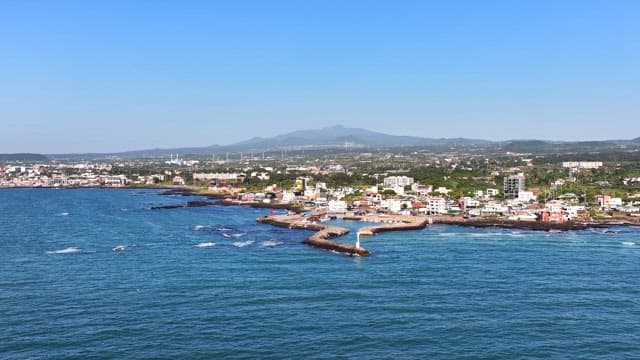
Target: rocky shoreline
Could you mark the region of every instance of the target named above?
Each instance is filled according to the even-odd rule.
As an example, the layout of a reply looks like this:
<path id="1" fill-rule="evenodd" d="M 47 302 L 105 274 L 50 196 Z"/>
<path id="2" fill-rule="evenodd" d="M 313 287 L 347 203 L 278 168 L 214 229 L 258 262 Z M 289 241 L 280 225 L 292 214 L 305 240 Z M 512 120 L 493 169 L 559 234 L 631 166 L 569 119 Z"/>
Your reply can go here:
<path id="1" fill-rule="evenodd" d="M 640 226 L 640 222 L 627 220 L 601 220 L 579 221 L 570 221 L 561 223 L 530 221 L 521 221 L 501 219 L 488 219 L 484 218 L 466 219 L 454 217 L 436 217 L 431 217 L 431 223 L 436 224 L 456 225 L 463 226 L 481 228 L 493 227 L 498 228 L 527 230 L 540 231 L 568 231 L 583 230 L 591 228 L 606 228 L 612 226 Z"/>

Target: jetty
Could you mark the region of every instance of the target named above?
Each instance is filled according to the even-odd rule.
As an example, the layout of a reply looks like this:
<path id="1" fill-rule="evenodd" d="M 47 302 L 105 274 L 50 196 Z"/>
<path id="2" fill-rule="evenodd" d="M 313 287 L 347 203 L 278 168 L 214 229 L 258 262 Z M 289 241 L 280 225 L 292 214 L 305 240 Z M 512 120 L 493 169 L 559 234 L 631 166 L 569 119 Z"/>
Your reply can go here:
<path id="1" fill-rule="evenodd" d="M 256 219 L 258 222 L 286 228 L 312 230 L 317 232 L 303 241 L 304 244 L 318 248 L 352 255 L 369 256 L 371 252 L 358 246 L 358 242 L 354 245 L 333 241 L 332 238 L 340 237 L 349 233 L 348 229 L 341 227 L 327 225 L 307 220 L 309 219 L 302 215 L 274 215 Z"/>
<path id="2" fill-rule="evenodd" d="M 337 242 L 331 239 L 343 236 L 349 233 L 348 229 L 342 227 L 327 225 L 309 220 L 309 217 L 297 214 L 291 215 L 274 215 L 262 217 L 257 219 L 258 222 L 286 228 L 312 230 L 317 232 L 303 241 L 304 244 L 322 249 L 353 255 L 365 256 L 369 256 L 370 252 L 360 246 L 360 236 L 371 236 L 381 232 L 415 230 L 424 228 L 428 223 L 428 219 L 410 216 L 402 216 L 398 215 L 388 216 L 383 218 L 373 215 L 345 217 L 346 220 L 365 221 L 381 223 L 379 225 L 364 227 L 358 230 L 356 244 L 354 245 Z"/>
<path id="3" fill-rule="evenodd" d="M 429 222 L 428 218 L 424 217 L 407 216 L 397 215 L 393 215 L 382 218 L 370 216 L 361 218 L 353 218 L 357 220 L 371 221 L 375 221 L 381 222 L 383 224 L 374 226 L 364 227 L 358 230 L 358 233 L 362 236 L 372 236 L 378 233 L 384 232 L 397 231 L 417 230 L 425 228 Z"/>

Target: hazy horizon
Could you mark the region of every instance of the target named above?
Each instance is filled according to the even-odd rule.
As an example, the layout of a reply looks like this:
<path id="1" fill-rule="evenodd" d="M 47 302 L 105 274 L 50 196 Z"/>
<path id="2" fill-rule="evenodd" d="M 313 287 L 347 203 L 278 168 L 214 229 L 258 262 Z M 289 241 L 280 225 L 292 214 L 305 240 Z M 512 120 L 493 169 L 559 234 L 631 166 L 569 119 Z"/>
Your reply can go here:
<path id="1" fill-rule="evenodd" d="M 317 129 L 337 124 L 389 134 L 436 138 L 467 138 L 491 140 L 532 139 L 562 141 L 632 139 L 640 136 L 640 74 L 639 21 L 640 3 L 632 1 L 605 2 L 593 1 L 478 2 L 434 3 L 416 1 L 348 2 L 331 1 L 217 2 L 102 2 L 63 1 L 57 2 L 3 2 L 0 10 L 0 153 L 105 153 L 157 148 L 199 147 L 231 144 L 258 136 L 265 138 L 298 130 Z"/>

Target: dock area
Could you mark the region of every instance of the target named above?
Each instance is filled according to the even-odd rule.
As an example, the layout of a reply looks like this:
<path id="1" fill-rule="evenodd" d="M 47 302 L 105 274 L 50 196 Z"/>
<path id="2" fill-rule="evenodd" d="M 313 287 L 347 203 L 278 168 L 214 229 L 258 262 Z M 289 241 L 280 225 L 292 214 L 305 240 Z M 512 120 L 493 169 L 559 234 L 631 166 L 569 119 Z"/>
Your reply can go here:
<path id="1" fill-rule="evenodd" d="M 369 251 L 356 245 L 341 243 L 330 239 L 343 236 L 349 233 L 348 229 L 341 227 L 327 225 L 310 221 L 304 215 L 273 215 L 266 217 L 256 219 L 259 222 L 281 227 L 286 227 L 292 229 L 299 229 L 314 230 L 317 232 L 303 241 L 304 244 L 322 249 L 344 253 L 351 255 L 367 256 L 371 255 Z"/>
<path id="2" fill-rule="evenodd" d="M 349 233 L 348 229 L 341 227 L 329 225 L 311 221 L 306 216 L 297 214 L 290 214 L 288 215 L 274 215 L 256 219 L 259 222 L 292 229 L 299 229 L 314 230 L 317 232 L 302 242 L 305 244 L 322 249 L 345 253 L 352 255 L 367 256 L 371 255 L 369 251 L 359 246 L 359 242 L 354 245 L 337 242 L 331 239 L 343 236 Z M 343 218 L 347 220 L 363 221 L 381 223 L 380 225 L 362 227 L 358 231 L 358 240 L 360 236 L 371 236 L 381 232 L 415 230 L 424 228 L 428 223 L 428 219 L 423 217 L 419 217 L 395 215 L 382 217 L 375 215 L 367 215 L 363 216 L 353 216 Z"/>
<path id="3" fill-rule="evenodd" d="M 380 225 L 364 227 L 358 230 L 358 233 L 362 236 L 372 236 L 377 233 L 395 231 L 419 230 L 425 228 L 429 222 L 428 218 L 424 217 L 407 216 L 399 215 L 393 215 L 382 218 L 374 216 L 365 217 L 361 220 L 379 222 L 383 223 Z"/>

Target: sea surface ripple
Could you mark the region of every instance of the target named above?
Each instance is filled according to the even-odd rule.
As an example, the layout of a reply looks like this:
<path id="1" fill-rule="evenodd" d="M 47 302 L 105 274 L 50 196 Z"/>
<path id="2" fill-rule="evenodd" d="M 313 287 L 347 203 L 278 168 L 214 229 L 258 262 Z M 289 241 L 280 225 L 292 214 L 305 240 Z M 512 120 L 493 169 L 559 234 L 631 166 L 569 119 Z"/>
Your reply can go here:
<path id="1" fill-rule="evenodd" d="M 362 239 L 362 245 L 373 252 L 369 258 L 347 257 L 300 244 L 311 232 L 276 228 L 255 222 L 255 218 L 266 215 L 269 210 L 219 206 L 150 211 L 151 206 L 185 203 L 189 198 L 163 195 L 153 190 L 78 190 L 14 189 L 0 191 L 0 359 L 63 358 L 366 358 L 370 359 L 465 358 L 511 359 L 516 358 L 640 358 L 640 236 L 638 228 L 613 228 L 615 235 L 596 230 L 557 233 L 433 226 L 420 231 L 388 233 Z M 354 230 L 363 223 L 335 221 Z M 341 240 L 354 242 L 353 232 Z"/>

